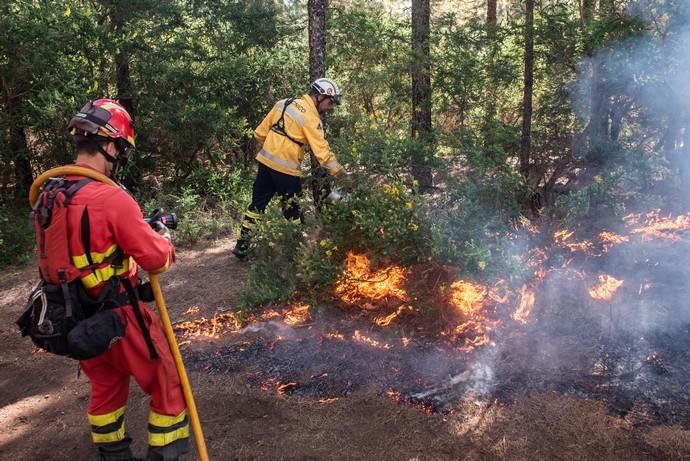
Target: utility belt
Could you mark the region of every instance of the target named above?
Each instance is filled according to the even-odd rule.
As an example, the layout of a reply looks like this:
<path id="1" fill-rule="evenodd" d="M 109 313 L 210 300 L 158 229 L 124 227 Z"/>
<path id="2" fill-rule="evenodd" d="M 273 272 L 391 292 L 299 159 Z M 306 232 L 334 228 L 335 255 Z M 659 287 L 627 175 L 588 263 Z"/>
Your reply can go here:
<path id="1" fill-rule="evenodd" d="M 49 352 L 81 360 L 93 358 L 105 352 L 125 336 L 125 325 L 115 309 L 124 306 L 131 305 L 137 322 L 146 342 L 152 360 L 158 359 L 159 356 L 154 346 L 140 306 L 139 301 L 150 302 L 154 300 L 153 292 L 150 283 L 139 283 L 134 287 L 128 278 L 114 277 L 107 281 L 98 299 L 94 300 L 87 295 L 79 280 L 58 285 L 41 282 L 31 294 L 24 312 L 16 322 L 23 336 L 30 336 L 35 345 Z M 124 286 L 125 292 L 120 292 L 120 285 Z"/>

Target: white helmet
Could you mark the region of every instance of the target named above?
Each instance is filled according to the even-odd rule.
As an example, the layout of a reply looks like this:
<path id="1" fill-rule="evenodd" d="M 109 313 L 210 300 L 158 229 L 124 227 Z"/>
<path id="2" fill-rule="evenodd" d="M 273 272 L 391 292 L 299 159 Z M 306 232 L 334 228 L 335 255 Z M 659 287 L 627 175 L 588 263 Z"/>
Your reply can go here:
<path id="1" fill-rule="evenodd" d="M 311 87 L 317 94 L 326 96 L 332 99 L 336 104 L 340 104 L 342 94 L 337 84 L 333 80 L 326 78 L 319 78 L 314 81 L 311 85 Z"/>

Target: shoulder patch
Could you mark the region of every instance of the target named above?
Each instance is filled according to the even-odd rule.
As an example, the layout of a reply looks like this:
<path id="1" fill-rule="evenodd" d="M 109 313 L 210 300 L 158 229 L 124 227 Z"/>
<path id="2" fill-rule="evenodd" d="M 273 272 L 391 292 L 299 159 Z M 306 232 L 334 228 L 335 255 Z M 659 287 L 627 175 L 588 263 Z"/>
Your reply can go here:
<path id="1" fill-rule="evenodd" d="M 298 100 L 295 100 L 293 103 L 294 106 L 297 107 L 298 110 L 303 113 L 306 113 L 306 108 L 302 105 L 300 104 Z"/>

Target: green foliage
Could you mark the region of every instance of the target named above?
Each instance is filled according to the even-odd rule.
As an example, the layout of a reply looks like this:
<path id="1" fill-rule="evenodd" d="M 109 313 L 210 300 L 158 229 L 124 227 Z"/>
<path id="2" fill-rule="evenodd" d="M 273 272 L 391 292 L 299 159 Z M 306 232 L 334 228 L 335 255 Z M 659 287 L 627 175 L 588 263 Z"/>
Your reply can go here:
<path id="1" fill-rule="evenodd" d="M 35 247 L 35 239 L 31 221 L 28 216 L 28 211 L 24 208 L 3 205 L 0 209 L 0 269 L 11 265 L 24 263 L 30 260 L 32 252 Z"/>
<path id="2" fill-rule="evenodd" d="M 401 183 L 392 182 L 366 187 L 362 185 L 356 187 L 346 200 L 327 206 L 320 215 L 308 214 L 304 226 L 297 221 L 285 220 L 275 205 L 271 207 L 255 230 L 251 255 L 252 265 L 241 299 L 244 305 L 275 303 L 288 298 L 296 290 L 306 293 L 314 289 L 329 286 L 341 271 L 345 255 L 350 251 L 365 252 L 375 259 L 383 259 L 403 264 L 410 264 L 426 257 L 425 250 L 428 245 L 429 228 L 420 218 L 425 215 L 426 206 L 422 198 L 411 195 Z"/>
<path id="3" fill-rule="evenodd" d="M 329 47 L 328 62 L 329 67 L 328 74 L 340 82 L 344 92 L 345 107 L 338 111 L 331 123 L 332 132 L 350 131 L 357 120 L 375 119 L 379 126 L 391 129 L 407 125 L 410 114 L 410 100 L 411 86 L 409 76 L 410 49 L 410 33 L 409 24 L 387 14 L 382 3 L 376 2 L 355 1 L 352 8 L 333 10 L 328 20 L 327 41 Z"/>
<path id="4" fill-rule="evenodd" d="M 374 256 L 384 257 L 390 260 L 403 263 L 410 263 L 426 256 L 423 249 L 428 247 L 426 239 L 428 230 L 423 220 L 426 208 L 422 197 L 412 195 L 402 183 L 391 180 L 378 184 L 362 185 L 354 190 L 347 201 L 328 208 L 323 214 L 320 231 L 325 238 L 325 251 L 340 255 L 349 250 L 362 251 L 370 251 Z"/>
<path id="5" fill-rule="evenodd" d="M 252 247 L 250 252 L 251 264 L 246 285 L 239 295 L 240 306 L 246 308 L 251 306 L 264 305 L 286 301 L 293 293 L 297 282 L 296 263 L 303 242 L 302 227 L 299 221 L 288 220 L 283 217 L 278 205 L 274 203 L 268 209 L 253 231 L 252 242 Z"/>
<path id="6" fill-rule="evenodd" d="M 556 206 L 564 211 L 566 224 L 572 228 L 590 225 L 600 219 L 608 220 L 613 217 L 620 217 L 626 211 L 619 194 L 619 186 L 621 175 L 620 171 L 594 176 L 591 183 L 587 187 L 558 199 Z"/>
<path id="7" fill-rule="evenodd" d="M 344 104 L 328 116 L 328 139 L 340 161 L 355 174 L 358 185 L 345 201 L 308 215 L 303 227 L 284 220 L 274 204 L 258 228 L 244 305 L 263 304 L 286 299 L 293 291 L 328 286 L 340 272 L 346 251 L 367 251 L 374 257 L 409 265 L 432 257 L 457 266 L 462 273 L 488 276 L 519 273 L 524 268 L 514 242 L 506 238 L 532 191 L 559 184 L 574 174 L 588 186 L 560 199 L 552 213 L 572 223 L 588 223 L 607 215 L 617 216 L 631 206 L 663 205 L 665 194 L 648 191 L 661 185 L 684 188 L 687 127 L 687 41 L 688 2 L 651 0 L 647 9 L 629 1 L 631 8 L 613 10 L 608 1 L 597 4 L 597 13 L 584 21 L 576 2 L 550 2 L 535 11 L 534 85 L 529 179 L 516 173 L 522 126 L 524 16 L 516 5 L 508 6 L 495 29 L 473 15 L 436 17 L 432 26 L 433 144 L 425 145 L 411 138 L 410 15 L 389 13 L 387 3 L 356 0 L 328 9 L 328 73 L 344 90 Z M 59 0 L 48 2 L 7 0 L 0 9 L 0 194 L 23 196 L 30 175 L 71 160 L 72 152 L 64 126 L 88 98 L 115 97 L 131 101 L 136 122 L 137 151 L 127 171 L 125 183 L 143 200 L 145 212 L 161 206 L 180 215 L 176 244 L 183 245 L 230 235 L 248 203 L 255 146 L 251 133 L 276 100 L 305 93 L 309 77 L 305 3 L 255 0 L 98 2 Z M 0 265 L 24 259 L 34 242 L 19 211 L 0 209 Z M 436 189 L 427 197 L 414 196 L 409 166 L 420 160 L 433 170 Z M 592 107 L 595 101 L 607 101 L 598 121 Z M 117 73 L 123 60 L 128 64 L 128 82 Z"/>
<path id="8" fill-rule="evenodd" d="M 518 204 L 524 200 L 526 192 L 522 178 L 509 170 L 494 168 L 478 169 L 465 180 L 448 186 L 448 195 L 430 212 L 433 240 L 433 256 L 438 259 L 457 266 L 462 273 L 472 274 L 495 275 L 508 271 L 522 270 L 511 255 L 509 236 L 520 215 Z"/>
<path id="9" fill-rule="evenodd" d="M 196 243 L 201 240 L 217 238 L 231 234 L 249 199 L 249 179 L 246 171 L 239 169 L 228 172 L 209 169 L 199 166 L 187 178 L 186 183 L 177 190 L 152 196 L 145 200 L 144 213 L 150 213 L 153 209 L 162 207 L 169 212 L 174 212 L 178 215 L 179 223 L 174 235 L 175 244 L 183 246 Z"/>

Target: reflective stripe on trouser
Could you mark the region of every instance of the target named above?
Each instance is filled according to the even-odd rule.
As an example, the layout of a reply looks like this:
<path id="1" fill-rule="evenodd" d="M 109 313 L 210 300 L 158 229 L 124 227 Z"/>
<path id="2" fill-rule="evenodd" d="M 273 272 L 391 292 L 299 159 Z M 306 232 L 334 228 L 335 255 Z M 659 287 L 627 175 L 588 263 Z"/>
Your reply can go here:
<path id="1" fill-rule="evenodd" d="M 149 452 L 157 455 L 150 458 L 165 460 L 168 459 L 176 459 L 180 454 L 184 453 L 188 450 L 189 432 L 189 424 L 186 410 L 175 416 L 164 415 L 151 411 L 149 415 L 148 434 Z"/>
<path id="2" fill-rule="evenodd" d="M 91 426 L 91 431 L 92 441 L 96 444 L 110 443 L 119 442 L 125 440 L 126 436 L 124 419 L 125 411 L 124 406 L 112 412 L 98 415 L 87 413 L 88 420 Z"/>
<path id="3" fill-rule="evenodd" d="M 243 219 L 241 226 L 240 234 L 241 238 L 247 238 L 252 229 L 255 227 L 261 216 L 260 212 L 256 212 L 248 209 L 245 213 Z"/>
<path id="4" fill-rule="evenodd" d="M 189 424 L 186 410 L 176 416 L 163 415 L 152 411 L 149 413 L 148 436 L 149 445 L 158 447 L 166 445 L 180 439 L 189 437 Z"/>
<path id="5" fill-rule="evenodd" d="M 134 377 L 140 388 L 151 397 L 149 410 L 159 415 L 176 415 L 167 417 L 175 418 L 180 415 L 186 415 L 186 406 L 177 370 L 159 319 L 145 303 L 140 303 L 144 320 L 148 327 L 152 342 L 161 359 L 152 360 L 142 333 L 131 306 L 116 309 L 126 326 L 125 336 L 105 353 L 92 359 L 80 361 L 81 368 L 91 382 L 91 396 L 88 406 L 89 421 L 112 421 L 119 410 L 124 414 L 129 392 L 130 378 Z M 120 445 L 129 439 L 124 432 L 124 423 L 108 433 L 113 440 L 122 437 L 120 441 L 110 442 L 107 437 L 93 438 L 101 453 L 112 450 L 111 444 Z M 186 439 L 178 432 L 177 439 L 173 444 L 178 456 L 184 453 L 187 448 Z"/>

